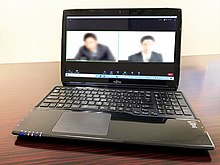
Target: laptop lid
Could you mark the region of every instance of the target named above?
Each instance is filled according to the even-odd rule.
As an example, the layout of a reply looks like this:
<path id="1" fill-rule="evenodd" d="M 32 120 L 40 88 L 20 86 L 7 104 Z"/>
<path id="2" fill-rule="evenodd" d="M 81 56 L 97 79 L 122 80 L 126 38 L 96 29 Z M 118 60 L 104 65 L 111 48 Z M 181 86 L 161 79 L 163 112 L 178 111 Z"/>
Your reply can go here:
<path id="1" fill-rule="evenodd" d="M 88 9 L 64 10 L 63 14 L 62 35 L 61 78 L 64 85 L 78 84 L 109 85 L 116 84 L 120 86 L 130 86 L 163 88 L 167 88 L 176 90 L 179 82 L 180 62 L 181 21 L 181 9 L 157 8 L 152 9 Z"/>

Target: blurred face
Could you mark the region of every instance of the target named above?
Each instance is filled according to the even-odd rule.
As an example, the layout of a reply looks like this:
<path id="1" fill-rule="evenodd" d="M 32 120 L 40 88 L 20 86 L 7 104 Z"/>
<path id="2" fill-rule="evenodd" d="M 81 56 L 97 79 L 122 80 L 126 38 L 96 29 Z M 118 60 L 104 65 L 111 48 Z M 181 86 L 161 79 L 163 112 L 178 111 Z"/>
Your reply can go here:
<path id="1" fill-rule="evenodd" d="M 89 37 L 84 41 L 84 43 L 86 48 L 90 51 L 95 51 L 97 48 L 97 44 L 98 46 L 97 40 L 93 39 L 95 38 Z"/>
<path id="2" fill-rule="evenodd" d="M 149 39 L 147 39 L 143 41 L 141 45 L 142 45 L 143 51 L 145 53 L 151 53 L 153 50 L 154 45 L 154 41 Z"/>

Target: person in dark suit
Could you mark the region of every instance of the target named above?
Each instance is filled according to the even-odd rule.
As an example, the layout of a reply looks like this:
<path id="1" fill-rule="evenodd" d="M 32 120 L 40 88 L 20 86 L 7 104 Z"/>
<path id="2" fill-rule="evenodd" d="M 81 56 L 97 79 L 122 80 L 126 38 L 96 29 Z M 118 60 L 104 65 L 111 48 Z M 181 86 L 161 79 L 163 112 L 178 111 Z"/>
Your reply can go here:
<path id="1" fill-rule="evenodd" d="M 79 50 L 77 54 L 74 59 L 77 60 L 100 60 L 111 61 L 115 61 L 115 59 L 110 50 L 107 46 L 103 45 L 98 43 L 96 35 L 92 33 L 86 33 L 83 38 L 84 44 Z"/>
<path id="2" fill-rule="evenodd" d="M 140 41 L 141 43 L 142 49 L 143 47 L 142 51 L 128 57 L 128 61 L 137 62 L 163 62 L 163 59 L 162 54 L 158 53 L 154 51 L 153 50 L 154 45 L 155 43 L 155 39 L 151 36 L 146 36 L 142 37 Z"/>

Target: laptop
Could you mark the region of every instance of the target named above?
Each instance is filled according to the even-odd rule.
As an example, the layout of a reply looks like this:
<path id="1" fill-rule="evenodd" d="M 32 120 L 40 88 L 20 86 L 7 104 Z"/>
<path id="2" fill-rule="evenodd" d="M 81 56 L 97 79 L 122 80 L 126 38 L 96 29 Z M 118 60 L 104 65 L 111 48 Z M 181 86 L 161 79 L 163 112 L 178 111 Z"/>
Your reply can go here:
<path id="1" fill-rule="evenodd" d="M 62 85 L 54 87 L 25 117 L 14 129 L 11 133 L 20 137 L 45 138 L 62 138 L 78 140 L 90 140 L 95 141 L 138 144 L 188 148 L 210 150 L 214 149 L 214 145 L 207 131 L 201 121 L 194 112 L 182 92 L 178 90 L 180 71 L 181 22 L 181 9 L 167 8 L 141 8 L 137 9 L 89 9 L 63 10 L 62 35 L 61 70 L 61 75 Z"/>

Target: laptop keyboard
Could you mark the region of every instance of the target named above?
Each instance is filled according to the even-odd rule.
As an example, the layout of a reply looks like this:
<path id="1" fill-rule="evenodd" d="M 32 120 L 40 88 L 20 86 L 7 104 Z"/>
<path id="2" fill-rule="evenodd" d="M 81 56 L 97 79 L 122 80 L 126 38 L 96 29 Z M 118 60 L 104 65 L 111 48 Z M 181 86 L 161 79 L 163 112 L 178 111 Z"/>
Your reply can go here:
<path id="1" fill-rule="evenodd" d="M 86 87 L 55 87 L 50 93 L 39 105 L 39 107 L 49 108 L 53 109 L 62 110 L 85 111 L 110 112 L 128 113 L 137 116 L 147 116 L 160 117 L 183 118 L 193 118 L 193 115 L 184 98 L 181 92 L 154 91 L 134 90 L 127 90 L 109 89 Z"/>

